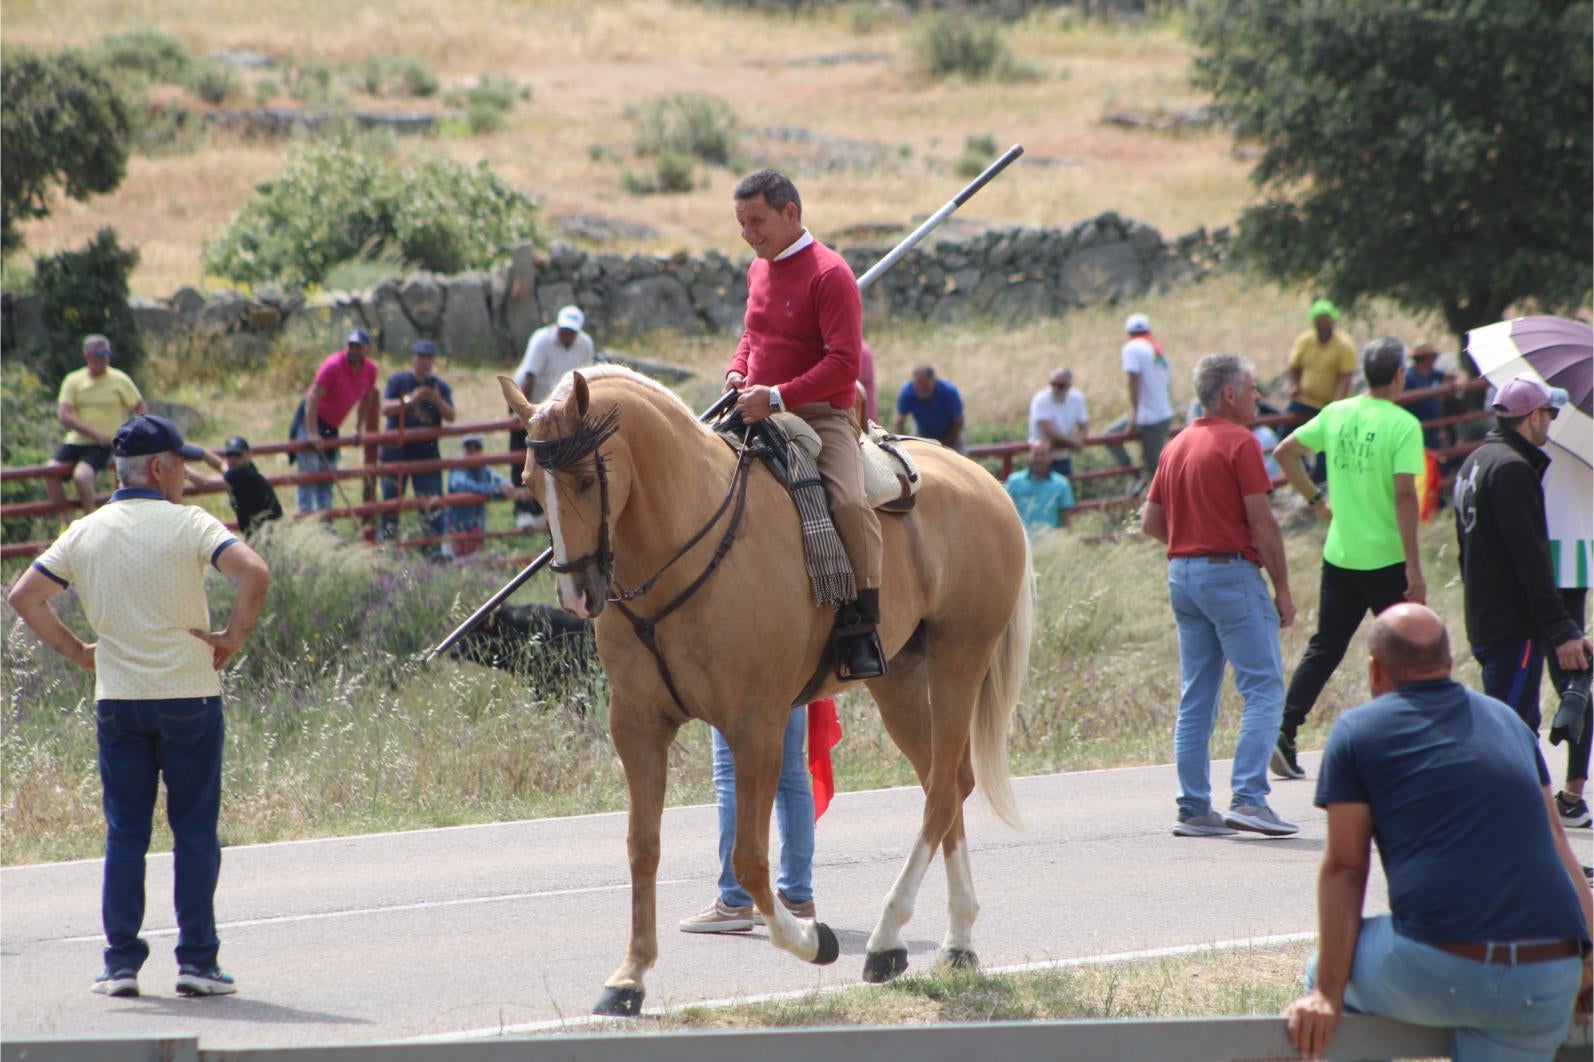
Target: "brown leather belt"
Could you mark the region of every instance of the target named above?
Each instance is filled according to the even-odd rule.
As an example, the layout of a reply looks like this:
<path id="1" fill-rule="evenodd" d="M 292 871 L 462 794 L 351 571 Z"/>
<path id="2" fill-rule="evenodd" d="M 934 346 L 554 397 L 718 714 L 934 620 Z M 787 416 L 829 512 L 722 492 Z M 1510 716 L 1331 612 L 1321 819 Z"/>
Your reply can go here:
<path id="1" fill-rule="evenodd" d="M 1502 965 L 1517 965 L 1542 962 L 1580 955 L 1582 949 L 1578 942 L 1570 940 L 1553 941 L 1518 944 L 1503 942 L 1430 942 L 1430 946 L 1454 955 L 1476 961 Z"/>

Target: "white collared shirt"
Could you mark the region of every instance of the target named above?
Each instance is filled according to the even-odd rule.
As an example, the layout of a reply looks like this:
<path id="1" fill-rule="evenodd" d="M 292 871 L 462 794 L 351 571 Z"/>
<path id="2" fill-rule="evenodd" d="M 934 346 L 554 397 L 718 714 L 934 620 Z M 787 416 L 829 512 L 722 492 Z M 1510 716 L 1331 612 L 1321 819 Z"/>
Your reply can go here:
<path id="1" fill-rule="evenodd" d="M 772 259 L 778 261 L 792 256 L 815 242 L 810 232 L 804 227 L 800 236 L 786 249 Z"/>

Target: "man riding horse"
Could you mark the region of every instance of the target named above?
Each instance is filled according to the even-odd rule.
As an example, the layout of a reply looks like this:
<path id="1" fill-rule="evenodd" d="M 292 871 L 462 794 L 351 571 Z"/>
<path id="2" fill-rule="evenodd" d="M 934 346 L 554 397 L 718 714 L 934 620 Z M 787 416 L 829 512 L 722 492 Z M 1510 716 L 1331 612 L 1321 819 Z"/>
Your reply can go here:
<path id="1" fill-rule="evenodd" d="M 802 223 L 799 193 L 787 176 L 763 169 L 744 178 L 734 190 L 735 210 L 743 238 L 757 255 L 749 268 L 745 330 L 726 375 L 727 388 L 739 391 L 736 408 L 746 422 L 755 422 L 775 412 L 790 411 L 813 427 L 823 444 L 816 462 L 830 501 L 832 517 L 856 579 L 857 599 L 842 606 L 837 644 L 842 674 L 853 680 L 884 676 L 887 667 L 877 636 L 882 539 L 878 518 L 865 499 L 864 468 L 854 410 L 860 359 L 862 310 L 859 286 L 845 259 L 813 238 Z"/>

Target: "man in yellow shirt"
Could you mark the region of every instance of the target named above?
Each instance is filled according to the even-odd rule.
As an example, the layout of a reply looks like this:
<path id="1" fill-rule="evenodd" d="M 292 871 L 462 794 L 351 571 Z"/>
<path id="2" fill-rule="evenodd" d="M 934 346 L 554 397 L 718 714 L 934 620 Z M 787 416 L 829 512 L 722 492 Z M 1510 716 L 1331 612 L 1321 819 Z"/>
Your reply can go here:
<path id="1" fill-rule="evenodd" d="M 1349 396 L 1358 363 L 1357 351 L 1350 339 L 1335 329 L 1339 311 L 1329 299 L 1319 298 L 1312 304 L 1309 315 L 1312 326 L 1294 340 L 1289 360 L 1290 402 L 1286 411 L 1310 419 L 1331 402 Z M 1312 482 L 1321 485 L 1326 479 L 1326 468 L 1321 454 L 1310 469 Z"/>
<path id="2" fill-rule="evenodd" d="M 45 487 L 50 500 L 58 505 L 66 502 L 63 482 L 70 474 L 86 514 L 95 509 L 95 479 L 98 472 L 106 467 L 111 457 L 112 436 L 129 417 L 147 412 L 147 407 L 136 385 L 127 374 L 110 367 L 112 348 L 105 335 L 88 335 L 83 342 L 84 368 L 69 373 L 62 381 L 58 398 L 58 420 L 68 431 L 53 460 L 62 470 L 45 478 Z"/>

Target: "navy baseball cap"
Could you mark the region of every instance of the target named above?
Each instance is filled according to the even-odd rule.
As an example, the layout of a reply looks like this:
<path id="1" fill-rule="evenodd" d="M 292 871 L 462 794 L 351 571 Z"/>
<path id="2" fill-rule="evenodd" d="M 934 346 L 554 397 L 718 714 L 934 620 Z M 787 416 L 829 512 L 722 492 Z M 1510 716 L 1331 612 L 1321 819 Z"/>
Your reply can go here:
<path id="1" fill-rule="evenodd" d="M 250 448 L 246 439 L 241 436 L 234 435 L 226 439 L 221 452 L 227 456 L 240 456 L 248 452 Z"/>
<path id="2" fill-rule="evenodd" d="M 438 356 L 438 347 L 436 343 L 430 340 L 422 339 L 418 339 L 412 342 L 410 353 L 414 356 Z"/>
<path id="3" fill-rule="evenodd" d="M 144 456 L 174 452 L 186 459 L 201 459 L 205 451 L 196 445 L 185 443 L 179 431 L 171 421 L 158 415 L 144 414 L 130 418 L 116 433 L 113 440 L 113 454 L 118 457 Z"/>
<path id="4" fill-rule="evenodd" d="M 357 344 L 367 346 L 371 346 L 371 338 L 368 332 L 361 328 L 356 328 L 351 330 L 346 338 L 346 344 L 351 345 Z"/>

